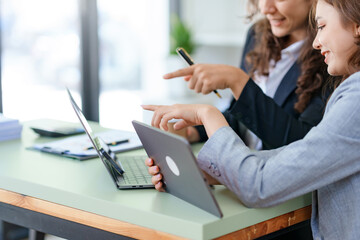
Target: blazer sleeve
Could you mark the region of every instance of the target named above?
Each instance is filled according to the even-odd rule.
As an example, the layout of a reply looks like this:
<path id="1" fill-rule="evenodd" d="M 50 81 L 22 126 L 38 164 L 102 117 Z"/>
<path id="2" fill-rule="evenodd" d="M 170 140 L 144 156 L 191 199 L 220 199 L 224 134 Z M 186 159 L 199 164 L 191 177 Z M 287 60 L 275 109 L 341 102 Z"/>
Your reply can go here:
<path id="1" fill-rule="evenodd" d="M 360 168 L 360 152 L 357 148 L 360 144 L 360 129 L 357 125 L 360 121 L 360 72 L 356 78 L 348 79 L 337 88 L 329 101 L 326 113 L 320 124 L 312 129 L 304 138 L 280 149 L 264 151 L 252 151 L 240 140 L 230 127 L 225 127 L 218 129 L 202 148 L 198 155 L 199 166 L 234 192 L 245 205 L 252 207 L 265 207 L 272 206 L 339 181 L 347 181 L 356 174 L 358 179 Z M 327 191 L 332 191 L 330 187 Z"/>
<path id="2" fill-rule="evenodd" d="M 265 95 L 259 87 L 250 79 L 246 85 L 239 99 L 233 104 L 231 109 L 225 113 L 229 123 L 239 135 L 240 124 L 242 123 L 262 140 L 265 148 L 270 149 L 277 148 L 303 138 L 308 133 L 312 127 L 317 125 L 321 121 L 325 106 L 325 101 L 321 93 L 314 97 L 308 105 L 304 112 L 297 116 L 290 114 L 280 106 L 271 98 Z"/>

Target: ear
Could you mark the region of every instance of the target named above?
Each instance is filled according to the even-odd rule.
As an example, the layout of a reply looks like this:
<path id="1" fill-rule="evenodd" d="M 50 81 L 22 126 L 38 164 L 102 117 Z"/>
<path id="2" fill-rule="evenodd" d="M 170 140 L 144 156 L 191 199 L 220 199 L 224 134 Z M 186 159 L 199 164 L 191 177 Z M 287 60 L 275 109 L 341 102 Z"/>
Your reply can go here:
<path id="1" fill-rule="evenodd" d="M 360 37 L 360 25 L 356 24 L 355 27 L 355 33 L 356 37 Z"/>

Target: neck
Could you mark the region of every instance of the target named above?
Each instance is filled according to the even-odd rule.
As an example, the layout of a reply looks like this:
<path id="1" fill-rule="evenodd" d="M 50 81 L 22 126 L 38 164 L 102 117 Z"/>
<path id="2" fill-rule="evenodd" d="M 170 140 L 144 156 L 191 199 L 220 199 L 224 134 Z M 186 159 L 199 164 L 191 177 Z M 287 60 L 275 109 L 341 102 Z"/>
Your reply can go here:
<path id="1" fill-rule="evenodd" d="M 284 48 L 285 48 L 296 42 L 300 41 L 306 38 L 306 31 L 307 33 L 306 29 L 300 29 L 302 30 L 298 30 L 293 32 L 289 35 L 288 39 L 285 44 Z"/>

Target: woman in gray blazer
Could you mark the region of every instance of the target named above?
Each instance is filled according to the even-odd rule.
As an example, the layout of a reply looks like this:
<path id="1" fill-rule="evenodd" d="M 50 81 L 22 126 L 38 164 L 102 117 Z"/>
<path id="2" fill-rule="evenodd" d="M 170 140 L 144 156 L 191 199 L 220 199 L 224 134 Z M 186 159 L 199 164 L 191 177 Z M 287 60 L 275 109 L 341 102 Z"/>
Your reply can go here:
<path id="1" fill-rule="evenodd" d="M 214 181 L 222 183 L 235 193 L 244 204 L 250 207 L 266 207 L 275 205 L 309 192 L 313 192 L 312 217 L 311 222 L 314 239 L 358 239 L 360 235 L 360 153 L 359 149 L 360 141 L 360 2 L 356 0 L 317 0 L 315 17 L 316 23 L 317 35 L 312 46 L 323 54 L 329 74 L 336 76 L 343 76 L 342 80 L 334 83 L 337 87 L 328 101 L 323 119 L 317 126 L 311 129 L 304 139 L 292 143 L 282 148 L 266 151 L 253 152 L 249 149 L 229 126 L 225 118 L 216 108 L 206 105 L 143 106 L 146 109 L 154 111 L 153 125 L 167 129 L 166 124 L 168 120 L 173 118 L 182 119 L 174 128 L 180 128 L 191 125 L 203 124 L 209 137 L 198 156 L 198 163 L 203 170 L 212 176 Z M 157 166 L 152 166 L 154 162 L 150 158 L 147 162 L 156 188 L 162 190 L 161 175 Z"/>

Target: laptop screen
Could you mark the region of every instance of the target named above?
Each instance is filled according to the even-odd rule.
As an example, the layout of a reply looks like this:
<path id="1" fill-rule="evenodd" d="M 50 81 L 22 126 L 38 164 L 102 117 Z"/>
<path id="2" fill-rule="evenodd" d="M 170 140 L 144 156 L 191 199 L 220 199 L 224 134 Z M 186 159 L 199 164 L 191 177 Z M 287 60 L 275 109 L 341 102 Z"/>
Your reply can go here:
<path id="1" fill-rule="evenodd" d="M 66 89 L 68 93 L 70 100 L 70 101 L 77 116 L 85 131 L 89 138 L 89 139 L 100 158 L 102 159 L 106 167 L 114 168 L 118 174 L 123 175 L 124 171 L 116 162 L 116 155 L 112 152 L 108 146 L 101 138 L 93 136 L 93 132 L 91 128 L 81 110 L 76 103 L 69 89 Z M 112 169 L 108 171 L 112 171 L 114 169 Z"/>

